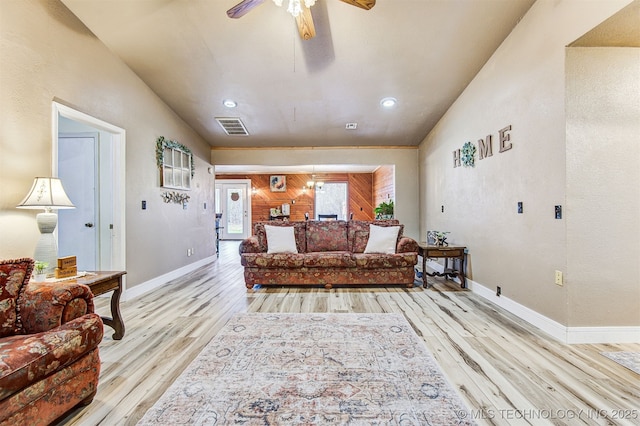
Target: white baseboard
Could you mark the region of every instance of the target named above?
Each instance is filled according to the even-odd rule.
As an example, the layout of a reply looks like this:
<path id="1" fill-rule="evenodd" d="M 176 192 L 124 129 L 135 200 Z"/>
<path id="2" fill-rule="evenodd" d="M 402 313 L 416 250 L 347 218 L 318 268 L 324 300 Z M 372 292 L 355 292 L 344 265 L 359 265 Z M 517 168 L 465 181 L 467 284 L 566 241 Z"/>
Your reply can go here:
<path id="1" fill-rule="evenodd" d="M 627 326 L 627 327 L 619 326 L 621 327 L 568 327 L 567 338 L 566 344 L 587 344 L 600 343 L 604 344 L 608 343 L 612 344 L 619 343 L 640 343 L 640 327 Z"/>
<path id="2" fill-rule="evenodd" d="M 140 296 L 164 285 L 171 280 L 178 278 L 199 268 L 216 260 L 216 256 L 211 256 L 167 273 L 142 283 L 130 289 L 126 289 L 121 297 L 121 300 L 126 301 Z"/>
<path id="3" fill-rule="evenodd" d="M 467 278 L 466 283 L 468 289 L 527 322 L 560 341 L 569 344 L 594 344 L 617 343 L 640 343 L 640 327 L 631 326 L 597 327 L 568 327 L 553 320 L 539 313 L 504 296 L 496 296 L 495 291 Z M 442 272 L 444 267 L 436 262 L 429 261 L 428 266 L 434 270 Z"/>

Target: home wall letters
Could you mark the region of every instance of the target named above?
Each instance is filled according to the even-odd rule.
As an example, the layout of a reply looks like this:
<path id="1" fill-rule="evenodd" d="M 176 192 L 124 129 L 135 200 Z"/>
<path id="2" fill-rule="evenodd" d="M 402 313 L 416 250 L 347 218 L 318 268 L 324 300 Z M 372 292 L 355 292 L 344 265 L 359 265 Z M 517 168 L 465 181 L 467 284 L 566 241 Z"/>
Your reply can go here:
<path id="1" fill-rule="evenodd" d="M 466 142 L 461 149 L 453 150 L 453 167 L 456 168 L 462 165 L 469 167 L 475 167 L 475 154 L 478 153 L 478 159 L 481 160 L 493 156 L 493 138 L 490 133 L 485 139 L 478 139 L 478 144 L 477 148 L 470 142 Z M 499 147 L 499 154 L 509 150 L 513 147 L 510 136 L 510 132 L 513 126 L 509 125 L 498 131 Z"/>

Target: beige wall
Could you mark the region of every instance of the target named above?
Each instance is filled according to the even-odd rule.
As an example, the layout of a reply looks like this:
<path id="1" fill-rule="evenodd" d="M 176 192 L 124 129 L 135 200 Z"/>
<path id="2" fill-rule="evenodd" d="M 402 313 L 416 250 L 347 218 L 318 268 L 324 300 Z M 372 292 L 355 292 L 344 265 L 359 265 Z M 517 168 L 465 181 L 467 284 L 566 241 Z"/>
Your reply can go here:
<path id="1" fill-rule="evenodd" d="M 494 291 L 500 285 L 504 296 L 562 325 L 618 326 L 640 325 L 637 314 L 616 311 L 620 301 L 617 288 L 629 295 L 630 284 L 618 284 L 628 278 L 638 283 L 637 266 L 630 277 L 613 268 L 617 263 L 603 262 L 601 275 L 611 275 L 609 292 L 603 293 L 594 279 L 584 280 L 579 271 L 586 260 L 581 255 L 568 252 L 578 249 L 578 234 L 584 232 L 588 220 L 605 220 L 601 214 L 582 220 L 576 219 L 575 185 L 582 188 L 589 183 L 578 174 L 568 176 L 567 163 L 574 152 L 567 149 L 565 106 L 565 46 L 626 5 L 629 1 L 592 0 L 537 1 L 420 147 L 421 234 L 430 229 L 450 231 L 450 241 L 469 246 L 469 270 L 472 280 Z M 469 140 L 477 145 L 477 139 L 493 135 L 493 156 L 476 162 L 475 168 L 453 168 L 453 152 Z M 498 130 L 512 125 L 511 136 L 512 149 L 498 154 Z M 637 244 L 619 256 L 625 265 L 638 264 L 639 254 Z M 587 319 L 584 300 L 579 294 L 594 291 L 598 294 L 599 305 L 590 307 Z M 564 272 L 566 284 L 561 287 L 554 284 L 554 270 Z M 554 219 L 554 205 L 563 205 L 563 220 Z M 524 214 L 517 214 L 518 201 L 523 201 Z M 575 227 L 568 227 L 569 220 L 578 220 Z M 607 186 L 613 186 L 615 182 L 604 177 Z"/>
<path id="2" fill-rule="evenodd" d="M 569 314 L 569 326 L 593 326 L 595 321 L 609 325 L 640 325 L 640 48 L 568 48 L 566 64 L 567 84 L 566 108 L 567 120 L 567 282 Z"/>
<path id="3" fill-rule="evenodd" d="M 371 165 L 395 165 L 395 215 L 398 220 L 405 225 L 405 234 L 414 238 L 419 239 L 418 210 L 418 171 L 417 148 L 350 148 L 338 149 L 300 148 L 298 149 L 215 149 L 211 151 L 211 163 L 217 165 L 261 165 L 276 166 L 338 164 Z"/>
<path id="4" fill-rule="evenodd" d="M 213 177 L 207 173 L 209 146 L 187 126 L 123 63 L 98 40 L 58 0 L 2 0 L 0 11 L 0 131 L 0 258 L 31 257 L 39 234 L 35 221 L 37 211 L 14 209 L 30 187 L 34 176 L 51 174 L 52 150 L 52 104 L 54 100 L 126 130 L 126 210 L 128 287 L 134 286 L 214 254 L 213 221 Z M 155 155 L 155 140 L 161 135 L 181 142 L 192 150 L 196 158 L 196 172 L 189 208 L 185 211 L 178 204 L 163 204 Z M 195 247 L 195 256 L 186 258 L 186 249 Z M 148 208 L 143 212 L 139 204 L 146 199 Z M 204 201 L 210 207 L 204 211 Z"/>

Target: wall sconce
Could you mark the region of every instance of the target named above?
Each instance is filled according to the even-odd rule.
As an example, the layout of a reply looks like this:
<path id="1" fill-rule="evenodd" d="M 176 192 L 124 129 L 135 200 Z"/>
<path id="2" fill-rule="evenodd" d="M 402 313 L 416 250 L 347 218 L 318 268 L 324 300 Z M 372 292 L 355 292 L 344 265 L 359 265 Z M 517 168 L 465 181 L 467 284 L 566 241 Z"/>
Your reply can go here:
<path id="1" fill-rule="evenodd" d="M 307 182 L 306 187 L 310 189 L 313 189 L 314 187 L 318 189 L 320 189 L 323 187 L 324 183 L 323 181 L 317 181 L 315 180 L 316 176 L 314 175 L 312 175 L 312 179 L 308 181 Z"/>
<path id="2" fill-rule="evenodd" d="M 34 254 L 34 260 L 48 263 L 48 267 L 44 271 L 49 274 L 56 267 L 57 263 L 58 250 L 56 240 L 53 234 L 57 224 L 57 214 L 53 210 L 76 208 L 66 194 L 59 178 L 49 177 L 36 177 L 30 190 L 27 195 L 16 208 L 31 209 L 44 209 L 44 212 L 37 214 L 36 221 L 41 234 L 40 238 L 36 246 Z"/>

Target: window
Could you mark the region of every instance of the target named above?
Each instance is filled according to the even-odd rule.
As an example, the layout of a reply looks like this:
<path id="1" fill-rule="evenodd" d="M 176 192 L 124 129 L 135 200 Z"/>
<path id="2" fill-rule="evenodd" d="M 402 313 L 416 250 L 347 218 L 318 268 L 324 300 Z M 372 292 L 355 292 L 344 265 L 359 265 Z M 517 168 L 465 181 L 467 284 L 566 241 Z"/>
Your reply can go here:
<path id="1" fill-rule="evenodd" d="M 315 218 L 318 219 L 320 215 L 337 215 L 338 220 L 347 220 L 348 216 L 348 184 L 345 182 L 327 182 L 320 188 L 316 188 L 315 193 Z"/>
<path id="2" fill-rule="evenodd" d="M 193 160 L 191 151 L 185 146 L 174 141 L 167 140 L 163 137 L 159 137 L 157 142 L 156 153 L 159 166 L 161 170 L 161 186 L 167 188 L 189 190 L 191 186 L 191 182 L 194 172 Z"/>

